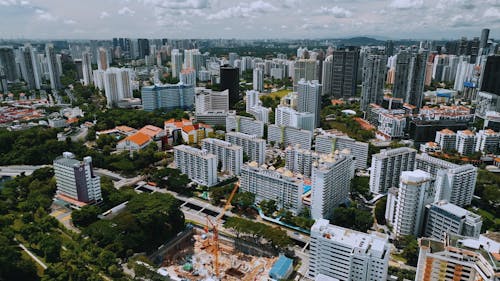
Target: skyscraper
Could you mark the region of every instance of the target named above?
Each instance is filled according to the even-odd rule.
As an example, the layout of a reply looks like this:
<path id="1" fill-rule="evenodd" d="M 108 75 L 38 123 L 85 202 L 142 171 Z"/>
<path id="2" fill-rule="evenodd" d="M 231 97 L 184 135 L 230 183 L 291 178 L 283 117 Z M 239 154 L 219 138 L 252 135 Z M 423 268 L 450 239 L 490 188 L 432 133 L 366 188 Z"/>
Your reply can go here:
<path id="1" fill-rule="evenodd" d="M 481 35 L 479 48 L 481 49 L 485 49 L 483 48 L 487 47 L 487 43 L 489 36 L 489 34 L 490 30 L 485 28 L 486 29 L 482 29 Z"/>
<path id="2" fill-rule="evenodd" d="M 236 103 L 240 101 L 239 88 L 239 69 L 228 65 L 224 65 L 220 67 L 220 78 L 221 90 L 229 89 L 229 109 L 233 109 Z"/>
<path id="3" fill-rule="evenodd" d="M 332 96 L 333 94 L 333 55 L 328 55 L 330 56 L 327 56 L 322 65 L 322 84 L 323 86 L 322 91 L 322 95 L 327 96 Z"/>
<path id="4" fill-rule="evenodd" d="M 180 53 L 178 49 L 173 49 L 171 53 L 171 61 L 172 77 L 176 77 L 175 78 L 179 77 L 182 67 L 182 60 L 183 56 L 182 53 Z"/>
<path id="5" fill-rule="evenodd" d="M 89 156 L 84 158 L 83 161 L 76 160 L 74 155 L 69 152 L 64 152 L 62 157 L 57 158 L 53 163 L 54 171 L 57 185 L 56 196 L 65 201 L 74 202 L 74 200 L 85 203 L 93 203 L 102 201 L 100 181 L 100 177 L 94 174 L 92 162 L 92 158 Z"/>
<path id="6" fill-rule="evenodd" d="M 88 86 L 93 83 L 93 78 L 91 60 L 91 54 L 88 52 L 84 52 L 82 55 L 82 65 L 83 81 L 85 86 Z"/>
<path id="7" fill-rule="evenodd" d="M 383 99 L 385 80 L 387 70 L 386 66 L 387 62 L 387 57 L 383 54 L 378 54 L 376 50 L 372 50 L 374 51 L 365 53 L 363 68 L 361 102 L 361 110 L 366 111 L 370 103 L 374 103 L 380 105 Z"/>
<path id="8" fill-rule="evenodd" d="M 48 66 L 49 75 L 51 87 L 52 90 L 57 90 L 62 88 L 62 83 L 61 85 L 60 79 L 61 73 L 59 72 L 59 68 L 57 64 L 57 60 L 53 44 L 46 44 L 45 49 L 46 54 L 46 58 Z"/>
<path id="9" fill-rule="evenodd" d="M 255 68 L 253 71 L 253 90 L 261 92 L 263 91 L 263 83 L 264 73 L 262 69 L 260 68 Z"/>
<path id="10" fill-rule="evenodd" d="M 354 47 L 350 47 L 343 50 L 338 50 L 333 52 L 333 97 L 338 98 L 342 98 L 347 99 L 355 96 L 356 92 L 357 74 L 358 70 L 359 50 Z"/>
<path id="11" fill-rule="evenodd" d="M 20 63 L 21 67 L 21 71 L 23 78 L 26 82 L 29 89 L 40 89 L 41 84 L 40 81 L 40 75 L 39 77 L 37 62 L 34 51 L 30 44 L 26 44 L 24 47 L 20 48 L 21 54 L 21 59 Z"/>
<path id="12" fill-rule="evenodd" d="M 398 186 L 400 176 L 403 171 L 409 171 L 413 170 L 415 162 L 416 150 L 411 148 L 402 147 L 394 149 L 383 150 L 379 153 L 372 156 L 370 179 L 370 192 L 377 194 L 381 194 L 386 193 L 389 188 Z"/>
<path id="13" fill-rule="evenodd" d="M 0 67 L 2 67 L 4 71 L 7 80 L 13 82 L 17 80 L 18 78 L 15 59 L 14 50 L 12 46 L 0 46 Z"/>
<path id="14" fill-rule="evenodd" d="M 427 65 L 426 60 L 426 53 L 411 53 L 407 51 L 402 51 L 397 55 L 396 62 L 395 77 L 393 91 L 393 97 L 398 98 L 402 98 L 404 102 L 409 103 L 418 107 L 421 107 L 423 99 L 423 95 L 425 75 L 425 70 Z"/>
<path id="15" fill-rule="evenodd" d="M 112 68 L 108 68 L 104 74 L 104 83 L 105 93 L 107 100 L 107 105 L 111 107 L 116 105 L 119 101 L 123 99 L 132 97 L 132 91 L 129 71 L 128 69 Z"/>
<path id="16" fill-rule="evenodd" d="M 107 51 L 105 48 L 99 48 L 98 53 L 97 52 L 98 57 L 97 62 L 99 71 L 100 70 L 107 70 L 109 67 L 109 61 Z"/>
<path id="17" fill-rule="evenodd" d="M 294 90 L 296 90 L 298 82 L 302 79 L 307 80 L 305 81 L 319 80 L 318 77 L 319 70 L 318 69 L 319 65 L 317 60 L 313 59 L 300 59 L 296 61 L 295 62 L 293 66 L 294 68 L 293 82 Z"/>
<path id="18" fill-rule="evenodd" d="M 144 59 L 145 57 L 150 55 L 150 49 L 149 40 L 147 39 L 137 39 L 138 47 L 138 53 L 139 59 Z"/>
<path id="19" fill-rule="evenodd" d="M 500 77 L 500 55 L 496 55 L 494 56 L 488 56 L 486 62 L 483 72 L 481 86 L 481 91 L 492 93 L 500 96 L 500 79 L 497 77 Z"/>
<path id="20" fill-rule="evenodd" d="M 185 145 L 179 145 L 174 147 L 174 161 L 176 166 L 182 173 L 187 175 L 190 179 L 199 184 L 210 187 L 217 183 L 217 156 L 208 152 L 208 151 L 199 149 Z"/>
<path id="21" fill-rule="evenodd" d="M 302 79 L 298 82 L 298 87 L 297 91 L 298 93 L 297 112 L 307 112 L 315 114 L 314 128 L 319 127 L 320 118 L 322 85 L 316 80 L 309 81 Z"/>

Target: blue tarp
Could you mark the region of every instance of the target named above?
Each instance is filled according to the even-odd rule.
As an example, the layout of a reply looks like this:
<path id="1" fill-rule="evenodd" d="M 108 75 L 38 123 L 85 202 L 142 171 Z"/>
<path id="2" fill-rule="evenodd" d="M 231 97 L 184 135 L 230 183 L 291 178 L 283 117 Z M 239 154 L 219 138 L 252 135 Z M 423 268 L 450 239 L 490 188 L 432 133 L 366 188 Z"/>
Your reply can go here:
<path id="1" fill-rule="evenodd" d="M 293 264 L 293 260 L 283 255 L 280 255 L 279 259 L 277 260 L 271 269 L 269 273 L 269 275 L 272 279 L 279 280 L 288 278 L 290 274 L 293 270 L 292 271 Z"/>

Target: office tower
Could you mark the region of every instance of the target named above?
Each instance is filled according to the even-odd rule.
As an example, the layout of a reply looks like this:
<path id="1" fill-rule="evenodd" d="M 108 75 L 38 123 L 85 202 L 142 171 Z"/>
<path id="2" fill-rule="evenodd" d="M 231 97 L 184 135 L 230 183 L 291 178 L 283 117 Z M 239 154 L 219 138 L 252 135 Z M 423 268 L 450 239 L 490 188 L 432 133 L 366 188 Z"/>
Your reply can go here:
<path id="1" fill-rule="evenodd" d="M 485 28 L 486 29 L 482 29 L 481 35 L 479 48 L 482 49 L 483 49 L 487 46 L 489 35 L 490 30 Z"/>
<path id="2" fill-rule="evenodd" d="M 217 139 L 211 138 L 207 138 L 202 140 L 202 149 L 208 151 L 208 152 L 217 156 L 217 164 L 219 169 L 232 175 L 239 175 L 243 164 L 243 149 L 241 146 L 235 145 L 229 142 Z"/>
<path id="3" fill-rule="evenodd" d="M 271 123 L 268 127 L 268 136 L 267 140 L 269 144 L 279 145 L 283 147 L 287 147 L 288 145 L 292 145 L 299 144 L 302 148 L 310 150 L 313 136 L 312 132 L 308 130 L 304 130 L 286 126 L 279 126 Z"/>
<path id="4" fill-rule="evenodd" d="M 282 168 L 277 169 L 260 166 L 255 162 L 251 162 L 248 164 L 244 164 L 241 170 L 240 181 L 240 192 L 249 192 L 255 194 L 255 200 L 257 204 L 264 200 L 274 200 L 279 209 L 283 208 L 290 211 L 295 215 L 299 214 L 302 209 L 302 205 L 303 183 L 302 179 L 298 177 L 291 172 Z"/>
<path id="5" fill-rule="evenodd" d="M 360 142 L 348 137 L 345 135 L 324 134 L 318 135 L 315 139 L 315 151 L 321 153 L 327 154 L 334 153 L 336 149 L 340 151 L 348 149 L 354 158 L 354 165 L 356 169 L 366 169 L 367 165 L 367 162 L 369 146 L 368 143 Z"/>
<path id="6" fill-rule="evenodd" d="M 169 110 L 176 109 L 181 109 L 188 110 L 193 109 L 195 92 L 194 85 L 188 85 L 181 83 L 176 84 L 172 84 L 148 86 L 143 86 L 141 92 L 141 97 L 143 105 L 143 109 L 146 111 L 153 111 L 157 109 Z"/>
<path id="7" fill-rule="evenodd" d="M 477 136 L 477 140 L 476 144 L 475 151 L 480 151 L 486 153 L 491 153 L 495 154 L 499 151 L 500 141 L 500 133 L 494 131 L 490 129 L 485 129 L 487 130 L 479 130 L 479 131 L 476 136 Z"/>
<path id="8" fill-rule="evenodd" d="M 182 173 L 187 175 L 190 179 L 198 184 L 210 187 L 217 183 L 217 156 L 206 151 L 185 145 L 179 145 L 174 147 L 174 161 L 176 166 Z"/>
<path id="9" fill-rule="evenodd" d="M 304 112 L 299 112 L 291 108 L 286 106 L 278 105 L 275 110 L 275 124 L 279 126 L 287 126 L 305 130 L 314 131 L 316 122 L 316 117 L 314 113 Z"/>
<path id="10" fill-rule="evenodd" d="M 328 55 L 330 56 L 327 56 L 322 65 L 322 78 L 321 82 L 323 86 L 322 89 L 322 95 L 325 96 L 332 96 L 333 94 L 333 55 Z"/>
<path id="11" fill-rule="evenodd" d="M 59 71 L 58 65 L 57 64 L 57 60 L 53 44 L 46 44 L 45 48 L 46 54 L 46 58 L 48 66 L 48 69 L 51 87 L 52 90 L 57 90 L 62 88 L 62 83 L 61 85 L 60 78 L 61 74 Z"/>
<path id="12" fill-rule="evenodd" d="M 183 69 L 180 73 L 179 81 L 186 85 L 191 85 L 196 86 L 196 71 L 192 68 L 185 68 L 187 69 Z"/>
<path id="13" fill-rule="evenodd" d="M 315 117 L 313 128 L 319 127 L 320 120 L 321 100 L 322 85 L 316 80 L 308 81 L 302 79 L 298 82 L 297 89 L 298 96 L 297 107 L 297 112 L 305 112 L 314 113 Z"/>
<path id="14" fill-rule="evenodd" d="M 235 104 L 240 101 L 239 88 L 239 69 L 228 65 L 220 66 L 220 78 L 221 90 L 229 89 L 229 105 L 230 109 L 234 109 Z"/>
<path id="15" fill-rule="evenodd" d="M 385 84 L 387 57 L 383 54 L 377 54 L 376 51 L 370 51 L 365 54 L 363 65 L 362 80 L 361 108 L 364 112 L 368 109 L 368 105 L 372 103 L 380 105 L 382 101 L 384 94 L 384 88 Z"/>
<path id="16" fill-rule="evenodd" d="M 319 62 L 314 59 L 300 59 L 296 61 L 295 61 L 293 65 L 294 69 L 293 82 L 294 90 L 296 90 L 298 82 L 302 79 L 306 81 L 319 80 L 318 77 L 318 63 Z"/>
<path id="17" fill-rule="evenodd" d="M 40 76 L 39 76 L 37 63 L 34 51 L 30 44 L 26 44 L 24 47 L 20 48 L 21 56 L 20 67 L 21 65 L 21 71 L 23 78 L 27 84 L 28 88 L 33 90 L 34 89 L 40 89 L 41 84 L 40 81 Z"/>
<path id="18" fill-rule="evenodd" d="M 91 54 L 88 52 L 84 52 L 82 55 L 82 63 L 83 81 L 85 86 L 88 86 L 92 84 L 93 82 L 92 66 L 91 61 Z"/>
<path id="19" fill-rule="evenodd" d="M 500 55 L 496 55 L 492 56 L 488 56 L 482 73 L 481 84 L 481 91 L 488 92 L 493 94 L 500 95 L 500 79 L 497 78 L 500 77 Z"/>
<path id="20" fill-rule="evenodd" d="M 312 184 L 311 217 L 316 220 L 321 219 L 330 219 L 333 214 L 333 209 L 349 201 L 350 182 L 354 175 L 354 161 L 352 155 L 348 154 L 348 150 L 340 153 L 324 155 L 320 159 L 313 163 L 311 180 Z"/>
<path id="21" fill-rule="evenodd" d="M 107 51 L 105 48 L 99 48 L 99 50 L 97 54 L 98 56 L 97 62 L 99 71 L 100 70 L 107 70 L 109 67 L 109 61 Z"/>
<path id="22" fill-rule="evenodd" d="M 476 145 L 476 136 L 472 131 L 468 130 L 459 130 L 461 131 L 457 131 L 456 137 L 457 136 L 456 149 L 460 155 L 470 155 L 474 153 Z"/>
<path id="23" fill-rule="evenodd" d="M 398 237 L 409 235 L 419 236 L 422 231 L 425 217 L 425 206 L 433 202 L 435 193 L 431 174 L 420 170 L 406 171 L 402 172 L 399 182 L 399 187 L 396 198 L 393 192 L 389 192 L 387 201 L 386 210 L 394 210 L 394 217 L 388 217 L 390 223 L 393 227 L 395 236 Z"/>
<path id="24" fill-rule="evenodd" d="M 368 234 L 352 230 L 329 224 L 329 221 L 324 219 L 318 219 L 311 228 L 311 233 L 309 271 L 308 272 L 309 278 L 316 280 L 340 280 L 344 281 L 353 280 L 359 281 L 382 280 L 387 280 L 388 265 L 391 247 L 387 235 L 375 232 Z"/>
<path id="25" fill-rule="evenodd" d="M 333 52 L 333 78 L 332 82 L 333 86 L 333 97 L 338 98 L 342 98 L 347 99 L 355 96 L 356 92 L 357 74 L 358 70 L 359 50 L 354 47 L 350 47 L 343 50 L 338 50 Z"/>
<path id="26" fill-rule="evenodd" d="M 442 241 L 430 238 L 423 238 L 419 240 L 419 244 L 420 248 L 415 281 L 439 280 L 448 281 L 474 281 L 478 280 L 485 281 L 498 281 L 498 277 L 500 273 L 498 267 L 498 261 L 495 257 L 498 253 L 498 243 L 491 239 L 484 237 L 477 239 L 453 235 L 449 235 Z"/>
<path id="27" fill-rule="evenodd" d="M 263 87 L 264 78 L 264 74 L 263 70 L 259 68 L 255 68 L 253 71 L 253 90 L 262 92 L 264 88 Z"/>
<path id="28" fill-rule="evenodd" d="M 132 96 L 132 92 L 130 74 L 128 69 L 112 68 L 108 68 L 104 73 L 104 85 L 105 93 L 107 100 L 107 105 L 111 107 L 116 105 L 121 100 L 133 97 Z"/>
<path id="29" fill-rule="evenodd" d="M 225 136 L 226 141 L 232 144 L 242 147 L 244 155 L 244 158 L 248 158 L 249 162 L 250 161 L 256 162 L 259 166 L 260 165 L 264 164 L 265 160 L 265 153 L 266 145 L 265 140 L 258 137 L 254 135 L 250 135 L 238 132 L 228 132 Z"/>
<path id="30" fill-rule="evenodd" d="M 435 142 L 438 144 L 443 151 L 451 151 L 456 149 L 456 143 L 457 137 L 456 133 L 448 129 L 443 129 L 443 130 L 436 132 Z"/>
<path id="31" fill-rule="evenodd" d="M 397 56 L 396 63 L 394 87 L 393 88 L 393 97 L 402 98 L 405 102 L 413 105 L 419 108 L 422 106 L 424 85 L 425 72 L 427 64 L 426 61 L 427 57 L 425 53 L 411 53 L 407 51 L 402 51 Z"/>
<path id="32" fill-rule="evenodd" d="M 179 77 L 182 67 L 182 57 L 183 59 L 182 53 L 180 53 L 178 49 L 173 49 L 171 53 L 171 61 L 172 77 Z"/>
<path id="33" fill-rule="evenodd" d="M 144 59 L 145 57 L 150 55 L 150 47 L 149 40 L 147 39 L 137 39 L 138 49 L 138 55 L 139 59 Z"/>
<path id="34" fill-rule="evenodd" d="M 100 177 L 94 174 L 92 162 L 92 158 L 90 156 L 84 157 L 83 161 L 76 160 L 74 155 L 69 152 L 64 152 L 62 157 L 60 157 L 54 160 L 53 164 L 57 188 L 56 193 L 56 197 L 69 203 L 75 203 L 73 204 L 81 208 L 81 202 L 86 203 L 94 203 L 102 201 L 100 181 Z"/>
<path id="35" fill-rule="evenodd" d="M 452 234 L 478 238 L 481 231 L 482 219 L 480 216 L 460 207 L 445 201 L 439 201 L 426 206 L 426 221 L 425 225 L 424 236 L 434 238 L 441 241 L 445 240 L 445 235 Z"/>
<path id="36" fill-rule="evenodd" d="M 372 155 L 371 171 L 370 176 L 370 192 L 377 194 L 381 194 L 386 193 L 389 188 L 398 186 L 400 176 L 403 171 L 412 171 L 415 163 L 416 150 L 406 147 L 396 148 L 397 149 L 382 150 L 380 153 Z"/>
<path id="37" fill-rule="evenodd" d="M 263 121 L 255 120 L 250 117 L 241 116 L 237 115 L 233 112 L 229 113 L 226 119 L 226 132 L 240 132 L 246 134 L 255 135 L 261 139 L 264 135 L 264 127 L 265 123 Z"/>
<path id="38" fill-rule="evenodd" d="M 18 80 L 17 66 L 16 65 L 14 50 L 12 46 L 0 46 L 0 67 L 4 69 L 4 72 L 7 80 L 11 82 Z"/>

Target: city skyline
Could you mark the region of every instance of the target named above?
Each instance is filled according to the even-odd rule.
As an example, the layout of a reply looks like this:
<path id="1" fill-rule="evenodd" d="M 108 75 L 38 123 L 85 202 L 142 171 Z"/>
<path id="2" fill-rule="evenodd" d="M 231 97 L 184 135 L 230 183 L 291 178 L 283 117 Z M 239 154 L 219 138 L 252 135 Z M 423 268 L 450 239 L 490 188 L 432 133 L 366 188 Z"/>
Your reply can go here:
<path id="1" fill-rule="evenodd" d="M 9 39 L 31 38 L 36 39 L 108 39 L 114 37 L 135 37 L 263 39 L 268 38 L 343 38 L 359 36 L 367 36 L 384 39 L 412 38 L 417 39 L 444 39 L 479 36 L 479 31 L 486 27 L 491 29 L 490 38 L 500 38 L 500 0 L 479 0 L 474 2 L 462 0 L 445 1 L 415 0 L 336 1 L 318 0 L 311 1 L 287 0 L 228 1 L 220 0 L 129 0 L 120 1 L 112 0 L 76 2 L 68 9 L 67 2 L 42 0 L 0 0 L 0 38 Z"/>

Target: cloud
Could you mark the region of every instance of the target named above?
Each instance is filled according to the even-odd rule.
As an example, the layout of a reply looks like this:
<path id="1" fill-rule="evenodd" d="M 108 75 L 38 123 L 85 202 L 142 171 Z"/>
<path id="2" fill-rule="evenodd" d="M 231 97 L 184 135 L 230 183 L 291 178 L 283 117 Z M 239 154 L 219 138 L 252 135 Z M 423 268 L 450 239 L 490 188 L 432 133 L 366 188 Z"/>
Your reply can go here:
<path id="1" fill-rule="evenodd" d="M 102 19 L 110 17 L 110 14 L 108 12 L 104 11 L 102 13 L 101 11 L 100 17 L 99 15 L 100 19 Z"/>
<path id="2" fill-rule="evenodd" d="M 322 7 L 318 10 L 316 12 L 317 14 L 326 15 L 331 15 L 335 17 L 336 18 L 344 18 L 351 17 L 352 13 L 352 12 L 348 10 L 341 7 L 335 6 L 330 8 L 326 7 Z"/>
<path id="3" fill-rule="evenodd" d="M 76 21 L 69 19 L 65 20 L 64 19 L 64 23 L 69 25 L 73 25 L 77 23 Z"/>
<path id="4" fill-rule="evenodd" d="M 423 0 L 393 0 L 389 5 L 389 7 L 397 9 L 406 9 L 419 8 L 423 6 Z"/>
<path id="5" fill-rule="evenodd" d="M 35 12 L 36 15 L 39 20 L 48 21 L 56 21 L 57 19 L 57 17 L 53 15 L 49 12 L 41 9 L 36 9 Z"/>
<path id="6" fill-rule="evenodd" d="M 0 0 L 0 6 L 26 6 L 30 5 L 30 2 L 26 0 Z"/>
<path id="7" fill-rule="evenodd" d="M 208 0 L 153 0 L 144 0 L 145 5 L 146 4 L 153 4 L 153 5 L 165 8 L 178 10 L 179 9 L 203 9 L 208 8 L 211 6 L 211 2 Z"/>
<path id="8" fill-rule="evenodd" d="M 124 7 L 119 10 L 118 9 L 118 14 L 121 15 L 126 15 L 133 16 L 135 13 L 135 11 L 126 6 Z"/>
<path id="9" fill-rule="evenodd" d="M 235 6 L 225 9 L 221 10 L 217 13 L 208 15 L 207 19 L 211 20 L 216 19 L 241 18 L 253 17 L 271 12 L 278 11 L 278 8 L 271 4 L 262 0 L 258 0 L 249 4 L 245 3 L 240 3 L 239 5 Z"/>
<path id="10" fill-rule="evenodd" d="M 491 7 L 486 10 L 485 11 L 483 15 L 484 17 L 488 17 L 497 18 L 495 19 L 500 20 L 500 10 L 496 8 L 492 7 Z"/>

